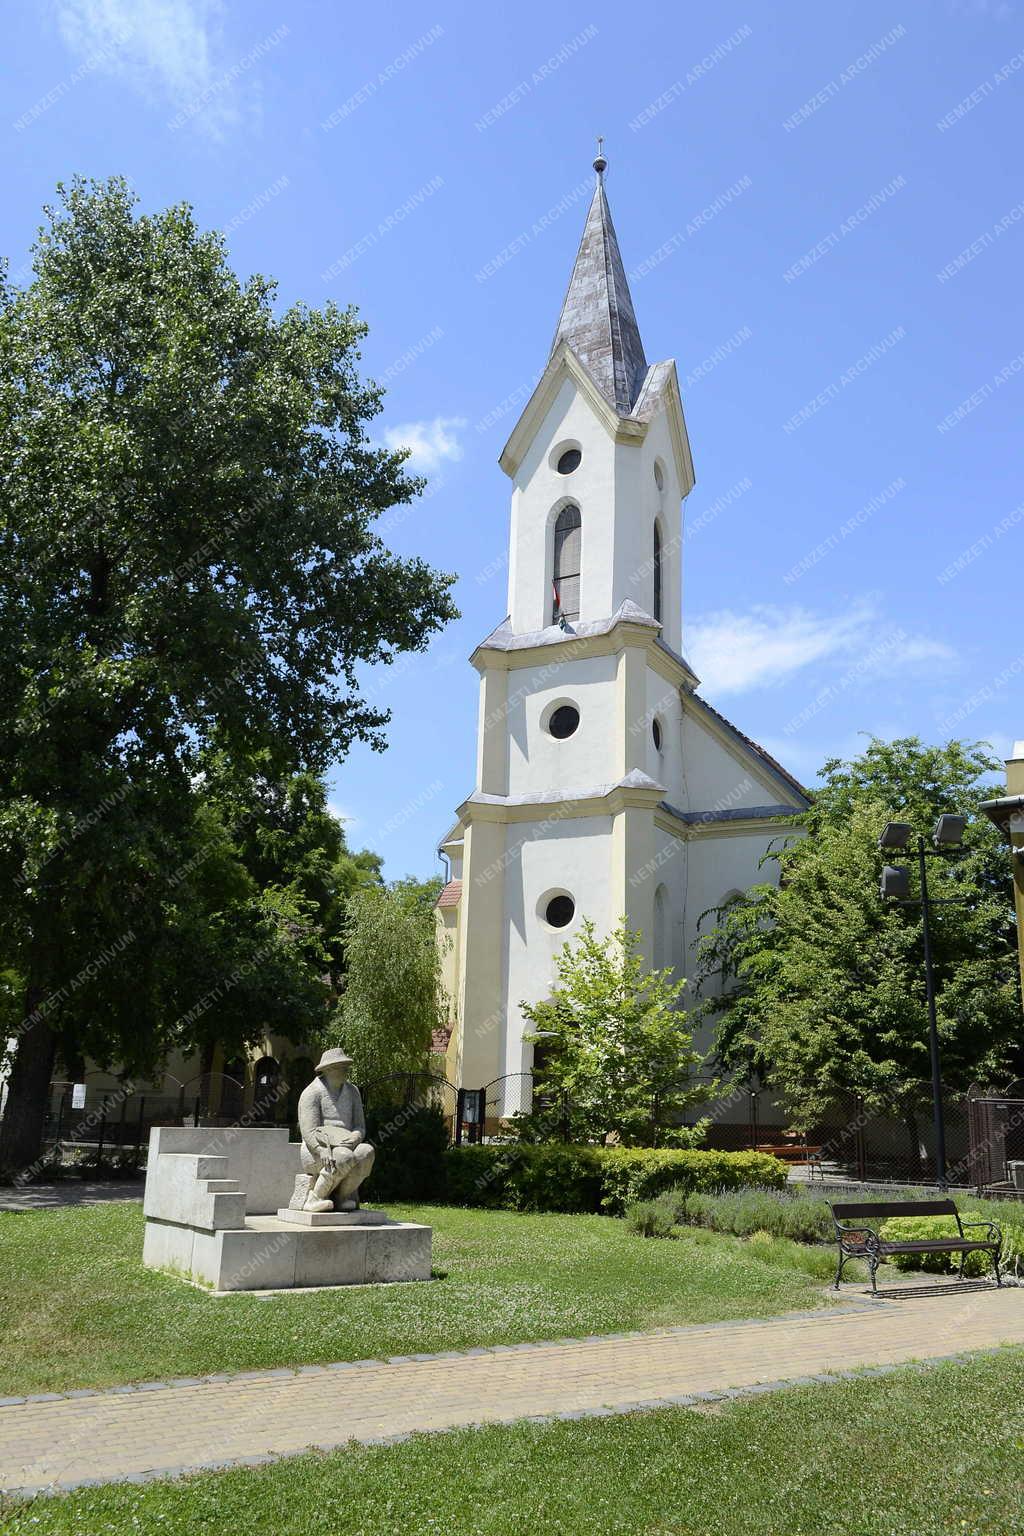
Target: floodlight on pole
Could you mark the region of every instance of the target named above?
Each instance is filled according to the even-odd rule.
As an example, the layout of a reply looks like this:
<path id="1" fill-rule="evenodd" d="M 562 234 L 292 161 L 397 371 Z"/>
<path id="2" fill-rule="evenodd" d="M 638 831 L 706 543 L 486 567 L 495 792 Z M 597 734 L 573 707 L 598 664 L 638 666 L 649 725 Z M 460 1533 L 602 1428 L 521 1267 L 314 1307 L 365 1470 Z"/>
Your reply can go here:
<path id="1" fill-rule="evenodd" d="M 909 846 L 913 833 L 913 827 L 908 823 L 897 821 L 890 821 L 885 825 L 878 839 L 878 845 L 881 850 L 890 849 L 904 849 Z"/>
<path id="2" fill-rule="evenodd" d="M 936 821 L 933 833 L 933 842 L 937 848 L 950 848 L 959 846 L 962 841 L 966 823 L 966 816 L 954 814 L 941 814 Z"/>
<path id="3" fill-rule="evenodd" d="M 886 865 L 882 870 L 880 884 L 880 894 L 883 899 L 897 899 L 904 900 L 909 897 L 909 874 L 906 867 Z"/>

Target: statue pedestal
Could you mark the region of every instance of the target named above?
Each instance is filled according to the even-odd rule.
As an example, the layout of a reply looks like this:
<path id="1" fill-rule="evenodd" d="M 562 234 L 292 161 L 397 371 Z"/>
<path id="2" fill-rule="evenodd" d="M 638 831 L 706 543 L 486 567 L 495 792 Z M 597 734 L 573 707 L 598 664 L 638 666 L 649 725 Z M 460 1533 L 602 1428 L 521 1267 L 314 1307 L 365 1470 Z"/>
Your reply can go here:
<path id="1" fill-rule="evenodd" d="M 400 1225 L 378 1210 L 362 1208 L 352 1212 L 313 1212 L 282 1207 L 277 1210 L 277 1218 L 282 1221 L 305 1227 L 375 1227 Z"/>
<path id="2" fill-rule="evenodd" d="M 315 1213 L 285 1207 L 300 1165 L 301 1145 L 289 1143 L 287 1129 L 154 1128 L 151 1136 L 144 1209 L 146 1218 L 143 1263 L 204 1284 L 216 1292 L 285 1290 L 294 1288 L 407 1282 L 430 1279 L 432 1229 L 419 1223 L 395 1221 L 379 1210 Z"/>

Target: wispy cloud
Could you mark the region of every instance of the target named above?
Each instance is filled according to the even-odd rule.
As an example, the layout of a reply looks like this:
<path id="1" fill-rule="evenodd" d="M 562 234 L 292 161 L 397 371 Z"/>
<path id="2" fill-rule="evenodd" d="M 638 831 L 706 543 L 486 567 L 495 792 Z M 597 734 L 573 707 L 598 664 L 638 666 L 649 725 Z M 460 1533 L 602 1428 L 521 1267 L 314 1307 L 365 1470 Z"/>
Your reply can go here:
<path id="1" fill-rule="evenodd" d="M 60 33 L 69 48 L 84 59 L 98 59 L 100 69 L 127 82 L 136 92 L 183 109 L 198 104 L 187 116 L 196 129 L 218 139 L 243 120 L 250 120 L 257 109 L 256 82 L 224 55 L 221 23 L 225 8 L 222 0 L 53 0 Z"/>
<path id="2" fill-rule="evenodd" d="M 344 824 L 349 832 L 360 825 L 360 819 L 356 816 L 344 805 L 336 800 L 329 798 L 327 804 L 328 813 L 336 820 Z"/>
<path id="3" fill-rule="evenodd" d="M 463 458 L 463 449 L 459 434 L 467 424 L 465 417 L 437 417 L 430 420 L 406 422 L 383 430 L 383 441 L 389 449 L 408 448 L 411 452 L 410 466 L 413 471 L 426 474 L 434 472 L 446 461 L 454 461 Z"/>
<path id="4" fill-rule="evenodd" d="M 852 659 L 870 652 L 888 627 L 875 600 L 866 597 L 846 608 L 840 615 L 813 612 L 804 608 L 759 606 L 742 613 L 722 609 L 695 620 L 687 627 L 686 651 L 710 696 L 734 694 L 783 682 L 820 662 Z M 886 668 L 906 669 L 938 661 L 951 661 L 956 653 L 947 645 L 923 635 L 908 635 L 886 653 Z"/>

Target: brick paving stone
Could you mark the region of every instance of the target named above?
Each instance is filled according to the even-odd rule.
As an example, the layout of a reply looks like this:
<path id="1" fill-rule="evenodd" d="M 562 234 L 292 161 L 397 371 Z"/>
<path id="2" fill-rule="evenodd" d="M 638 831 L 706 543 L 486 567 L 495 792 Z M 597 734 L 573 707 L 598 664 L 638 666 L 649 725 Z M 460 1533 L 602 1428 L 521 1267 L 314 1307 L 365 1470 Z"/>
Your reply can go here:
<path id="1" fill-rule="evenodd" d="M 333 1449 L 353 1440 L 378 1444 L 415 1433 L 464 1425 L 593 1416 L 675 1403 L 705 1404 L 795 1381 L 826 1381 L 919 1360 L 937 1360 L 1024 1340 L 1024 1289 L 965 1291 L 852 1306 L 768 1319 L 661 1329 L 645 1334 L 618 1335 L 324 1365 L 217 1375 L 122 1388 L 0 1401 L 0 1490 L 37 1490 L 173 1476 L 212 1465 L 255 1465 L 311 1448 Z M 334 1372 L 359 1371 L 342 1388 Z M 325 1440 L 324 1424 L 337 1427 Z"/>

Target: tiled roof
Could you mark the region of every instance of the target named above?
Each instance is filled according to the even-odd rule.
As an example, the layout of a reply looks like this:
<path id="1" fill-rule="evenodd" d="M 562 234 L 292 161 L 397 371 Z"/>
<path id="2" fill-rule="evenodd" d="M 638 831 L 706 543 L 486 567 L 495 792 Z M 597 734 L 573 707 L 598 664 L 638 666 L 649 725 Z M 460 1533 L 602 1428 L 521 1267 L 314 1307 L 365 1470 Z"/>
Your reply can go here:
<path id="1" fill-rule="evenodd" d="M 440 893 L 435 904 L 438 908 L 452 907 L 457 906 L 461 898 L 462 884 L 461 880 L 449 880 Z"/>

